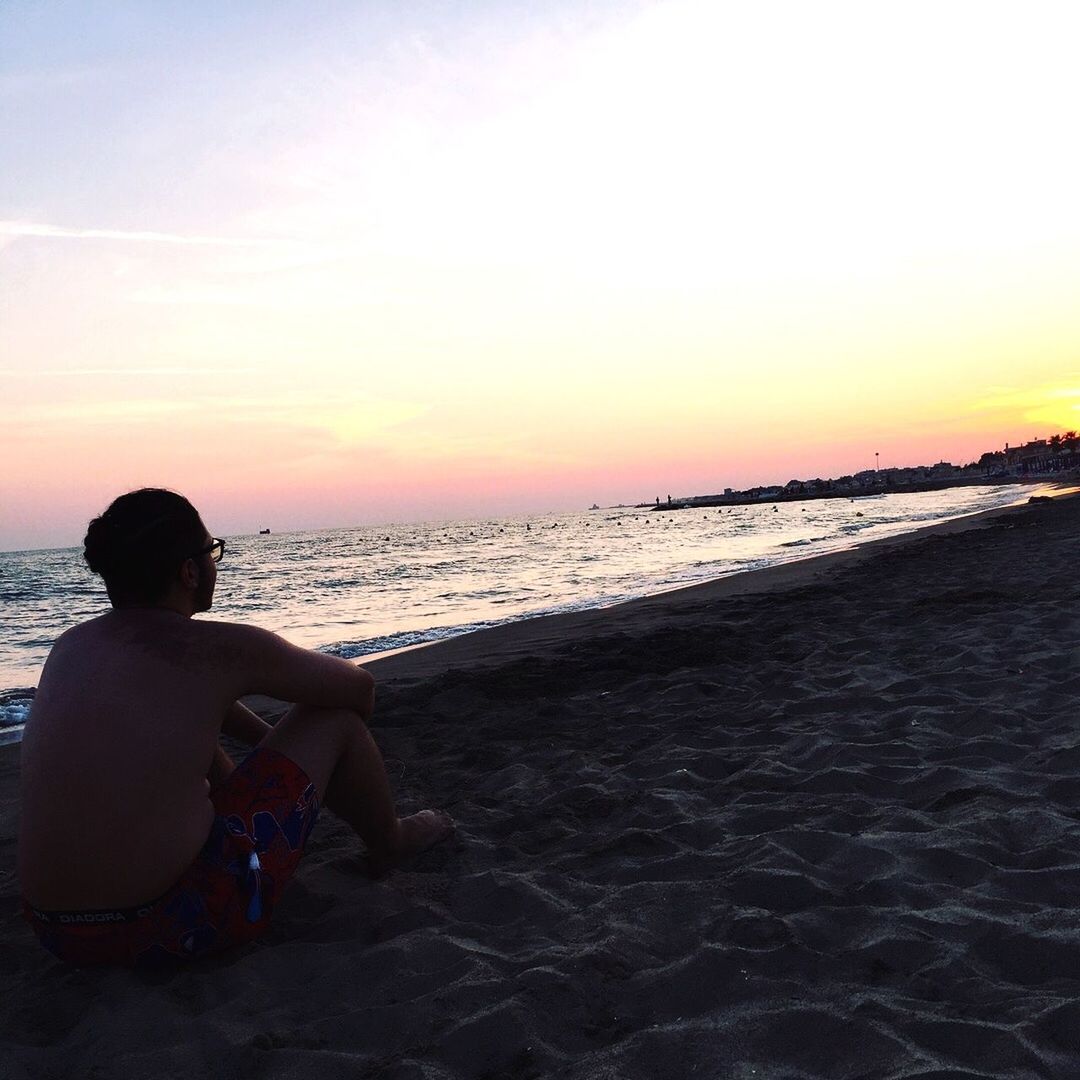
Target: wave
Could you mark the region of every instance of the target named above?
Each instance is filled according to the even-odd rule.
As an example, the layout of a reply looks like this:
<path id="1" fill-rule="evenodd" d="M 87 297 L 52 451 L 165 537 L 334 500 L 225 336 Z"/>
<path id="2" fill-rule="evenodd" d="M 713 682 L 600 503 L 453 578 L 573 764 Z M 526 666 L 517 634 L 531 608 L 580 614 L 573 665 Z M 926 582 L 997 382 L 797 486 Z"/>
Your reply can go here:
<path id="1" fill-rule="evenodd" d="M 0 690 L 0 745 L 18 741 L 28 717 L 35 690 L 28 688 L 19 688 L 8 690 Z"/>

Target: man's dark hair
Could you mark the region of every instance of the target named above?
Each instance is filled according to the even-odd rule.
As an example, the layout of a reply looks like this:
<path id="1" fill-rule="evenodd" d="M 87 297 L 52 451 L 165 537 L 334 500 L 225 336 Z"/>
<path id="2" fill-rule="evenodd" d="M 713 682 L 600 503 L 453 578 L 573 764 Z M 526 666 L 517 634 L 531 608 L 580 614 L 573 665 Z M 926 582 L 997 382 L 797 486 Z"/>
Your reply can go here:
<path id="1" fill-rule="evenodd" d="M 168 489 L 144 488 L 123 495 L 114 500 L 105 512 L 90 522 L 84 542 L 84 557 L 90 569 L 103 577 L 112 605 L 157 603 L 165 596 L 182 562 L 204 547 L 206 530 L 197 511 L 186 498 Z"/>

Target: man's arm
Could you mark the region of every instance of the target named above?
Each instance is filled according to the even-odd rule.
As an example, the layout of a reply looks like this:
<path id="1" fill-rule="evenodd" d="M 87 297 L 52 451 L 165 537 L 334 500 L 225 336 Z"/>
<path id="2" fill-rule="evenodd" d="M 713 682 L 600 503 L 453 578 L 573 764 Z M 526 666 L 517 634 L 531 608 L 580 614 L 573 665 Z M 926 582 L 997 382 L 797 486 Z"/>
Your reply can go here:
<path id="1" fill-rule="evenodd" d="M 227 637 L 227 648 L 222 649 L 222 662 L 235 667 L 236 698 L 254 694 L 264 694 L 284 701 L 324 708 L 345 708 L 357 712 L 366 722 L 371 717 L 374 701 L 374 679 L 366 670 L 344 659 L 297 647 L 275 634 L 258 628 L 234 624 L 218 624 L 221 633 Z"/>
<path id="2" fill-rule="evenodd" d="M 222 727 L 223 734 L 249 746 L 256 746 L 268 732 L 272 730 L 272 726 L 240 702 L 236 701 L 230 707 L 226 714 Z"/>

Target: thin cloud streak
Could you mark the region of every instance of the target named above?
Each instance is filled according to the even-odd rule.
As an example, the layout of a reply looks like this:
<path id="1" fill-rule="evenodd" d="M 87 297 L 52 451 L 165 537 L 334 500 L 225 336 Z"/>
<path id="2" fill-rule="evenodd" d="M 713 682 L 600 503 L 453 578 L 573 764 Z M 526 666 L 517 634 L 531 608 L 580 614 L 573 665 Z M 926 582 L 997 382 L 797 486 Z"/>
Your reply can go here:
<path id="1" fill-rule="evenodd" d="M 31 237 L 55 239 L 95 239 L 139 243 L 154 243 L 184 246 L 210 246 L 239 248 L 264 246 L 272 242 L 264 240 L 182 235 L 149 231 L 131 231 L 104 229 L 67 228 L 45 224 L 14 221 L 0 221 L 0 236 L 16 237 Z"/>
<path id="2" fill-rule="evenodd" d="M 276 397 L 254 397 L 250 395 L 212 395 L 201 398 L 178 399 L 149 396 L 97 401 L 47 401 L 14 406 L 6 416 L 8 430 L 54 423 L 77 423 L 82 428 L 92 424 L 141 423 L 156 421 L 164 416 L 193 417 L 200 427 L 223 424 L 321 436 L 332 446 L 348 446 L 379 438 L 388 432 L 428 414 L 432 407 L 428 402 L 355 397 L 343 400 L 316 393 L 307 395 L 297 394 L 288 402 Z"/>
<path id="3" fill-rule="evenodd" d="M 1052 406 L 1056 402 L 1077 402 L 1073 407 L 1080 405 L 1080 371 L 1065 375 L 1064 383 L 1043 384 L 1028 388 L 1000 387 L 988 389 L 984 397 L 973 403 L 970 408 L 974 412 L 1003 409 L 1021 409 Z"/>
<path id="4" fill-rule="evenodd" d="M 162 376 L 211 375 L 218 376 L 255 374 L 260 370 L 254 366 L 242 367 L 226 367 L 218 366 L 194 367 L 185 366 L 138 368 L 50 369 L 42 370 L 23 370 L 7 368 L 0 368 L 0 376 L 35 378 L 42 376 L 55 377 L 122 376 Z"/>

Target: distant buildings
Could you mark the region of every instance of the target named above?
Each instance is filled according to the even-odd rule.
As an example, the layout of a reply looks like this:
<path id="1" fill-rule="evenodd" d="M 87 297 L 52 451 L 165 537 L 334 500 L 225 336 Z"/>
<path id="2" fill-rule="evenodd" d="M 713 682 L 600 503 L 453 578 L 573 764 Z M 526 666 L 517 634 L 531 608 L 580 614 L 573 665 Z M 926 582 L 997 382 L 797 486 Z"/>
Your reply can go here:
<path id="1" fill-rule="evenodd" d="M 1080 440 L 1076 432 L 1070 431 L 1062 435 L 1055 435 L 1045 439 L 1034 439 L 1020 446 L 1014 447 L 1007 445 L 1003 451 L 984 453 L 977 464 L 989 476 L 1025 476 L 1051 474 L 1080 467 Z"/>
<path id="2" fill-rule="evenodd" d="M 975 484 L 989 480 L 1006 481 L 1051 474 L 1080 468 L 1080 437 L 1074 430 L 1045 439 L 1035 439 L 1021 446 L 984 453 L 978 461 L 961 467 L 944 461 L 931 465 L 866 470 L 834 479 L 793 479 L 782 485 L 760 486 L 741 491 L 725 488 L 723 494 L 669 497 L 665 506 L 657 496 L 655 509 L 681 509 L 689 507 L 855 496 L 891 492 L 926 490 L 962 484 Z"/>

